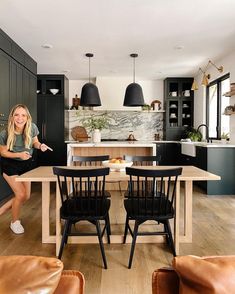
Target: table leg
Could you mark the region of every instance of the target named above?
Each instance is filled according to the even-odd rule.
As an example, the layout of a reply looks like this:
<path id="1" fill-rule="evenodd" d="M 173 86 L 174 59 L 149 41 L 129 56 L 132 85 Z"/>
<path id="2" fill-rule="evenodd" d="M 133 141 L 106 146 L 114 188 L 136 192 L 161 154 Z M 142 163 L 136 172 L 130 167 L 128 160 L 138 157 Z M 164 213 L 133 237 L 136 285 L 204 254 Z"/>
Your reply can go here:
<path id="1" fill-rule="evenodd" d="M 176 255 L 179 255 L 179 228 L 180 210 L 180 181 L 177 181 L 176 188 L 176 193 L 175 206 L 175 210 L 174 227 L 174 239 Z"/>
<path id="2" fill-rule="evenodd" d="M 60 215 L 60 211 L 61 203 L 59 187 L 58 183 L 56 183 L 56 256 L 60 255 L 59 254 L 60 245 L 61 241 L 61 230 Z"/>
<path id="3" fill-rule="evenodd" d="M 189 243 L 193 242 L 192 241 L 192 202 L 193 186 L 192 181 L 185 181 L 184 203 L 184 235 L 181 235 L 180 238 L 180 242 Z"/>
<path id="4" fill-rule="evenodd" d="M 50 201 L 50 183 L 48 182 L 42 182 L 42 243 L 48 243 L 49 238 L 50 234 L 50 226 L 49 219 Z"/>

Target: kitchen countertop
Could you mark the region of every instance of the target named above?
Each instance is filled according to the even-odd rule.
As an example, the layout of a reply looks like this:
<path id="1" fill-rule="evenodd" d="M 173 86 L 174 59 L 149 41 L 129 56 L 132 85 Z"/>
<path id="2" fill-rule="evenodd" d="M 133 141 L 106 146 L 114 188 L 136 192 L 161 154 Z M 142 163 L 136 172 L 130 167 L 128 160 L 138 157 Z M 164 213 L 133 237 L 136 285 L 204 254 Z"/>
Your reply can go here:
<path id="1" fill-rule="evenodd" d="M 65 141 L 65 143 L 70 144 L 74 146 L 76 145 L 77 147 L 81 146 L 86 147 L 90 147 L 101 146 L 105 147 L 110 146 L 123 146 L 127 147 L 131 145 L 134 146 L 143 146 L 143 145 L 147 147 L 153 145 L 151 144 L 171 143 L 180 143 L 203 147 L 208 148 L 235 148 L 235 144 L 233 143 L 229 143 L 215 142 L 211 143 L 203 142 L 191 142 L 171 141 L 166 141 L 162 140 L 156 141 L 144 141 L 138 140 L 136 141 L 105 141 L 97 143 L 94 143 L 90 141 L 85 142 L 71 141 Z"/>

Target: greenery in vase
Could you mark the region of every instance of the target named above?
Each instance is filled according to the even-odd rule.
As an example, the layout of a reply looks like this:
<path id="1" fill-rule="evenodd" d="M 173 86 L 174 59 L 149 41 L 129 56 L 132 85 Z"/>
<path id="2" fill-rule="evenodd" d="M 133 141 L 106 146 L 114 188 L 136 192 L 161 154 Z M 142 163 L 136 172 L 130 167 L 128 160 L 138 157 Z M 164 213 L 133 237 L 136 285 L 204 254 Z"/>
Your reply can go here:
<path id="1" fill-rule="evenodd" d="M 108 118 L 106 116 L 96 117 L 93 116 L 91 117 L 85 121 L 83 122 L 83 126 L 86 128 L 90 129 L 92 131 L 96 129 L 102 130 L 103 129 L 107 128 L 108 126 Z"/>
<path id="2" fill-rule="evenodd" d="M 221 135 L 221 139 L 223 139 L 228 140 L 229 138 L 229 133 L 224 133 L 224 131 Z"/>

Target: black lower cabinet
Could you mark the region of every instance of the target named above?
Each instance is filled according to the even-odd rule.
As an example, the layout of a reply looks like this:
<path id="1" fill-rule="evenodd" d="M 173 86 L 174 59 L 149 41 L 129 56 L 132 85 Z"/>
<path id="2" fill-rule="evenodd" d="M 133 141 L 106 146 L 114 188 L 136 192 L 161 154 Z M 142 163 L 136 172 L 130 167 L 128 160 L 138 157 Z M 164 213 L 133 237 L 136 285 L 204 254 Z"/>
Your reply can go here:
<path id="1" fill-rule="evenodd" d="M 235 174 L 235 148 L 222 147 L 216 148 L 208 148 L 197 146 L 196 149 L 196 166 L 207 171 L 215 174 L 220 176 L 222 180 L 214 181 L 205 181 L 197 182 L 197 185 L 204 190 L 206 194 L 211 195 L 231 195 L 235 194 L 234 176 Z"/>
<path id="2" fill-rule="evenodd" d="M 4 200 L 5 202 L 7 198 L 13 194 L 13 193 L 10 187 L 5 180 L 1 174 L 1 166 L 0 169 L 0 203 Z"/>

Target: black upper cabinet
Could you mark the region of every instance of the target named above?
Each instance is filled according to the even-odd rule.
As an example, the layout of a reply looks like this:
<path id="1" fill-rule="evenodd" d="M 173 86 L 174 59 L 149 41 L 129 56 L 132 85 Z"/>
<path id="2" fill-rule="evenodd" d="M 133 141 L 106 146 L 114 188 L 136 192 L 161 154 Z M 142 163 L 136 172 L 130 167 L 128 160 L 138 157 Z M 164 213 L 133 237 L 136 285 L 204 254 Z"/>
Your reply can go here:
<path id="1" fill-rule="evenodd" d="M 38 93 L 37 98 L 37 105 L 38 127 L 40 132 L 39 137 L 40 141 L 46 144 L 52 148 L 53 152 L 48 151 L 44 152 L 38 152 L 38 165 L 66 165 L 66 145 L 64 142 L 64 132 L 65 128 L 64 121 L 64 115 L 65 111 L 68 107 L 68 79 L 63 75 L 38 75 L 37 84 L 37 89 Z M 55 95 L 50 92 L 50 89 L 58 89 L 58 91 Z"/>
<path id="2" fill-rule="evenodd" d="M 10 97 L 11 87 L 10 89 L 11 83 L 11 58 L 6 54 L 2 51 L 0 49 L 0 120 L 6 120 L 8 119 L 10 103 Z"/>
<path id="3" fill-rule="evenodd" d="M 177 140 L 181 139 L 184 131 L 188 127 L 193 126 L 193 120 L 194 94 L 191 89 L 193 78 L 167 78 L 164 82 L 164 95 L 166 108 L 165 127 L 165 140 Z"/>

